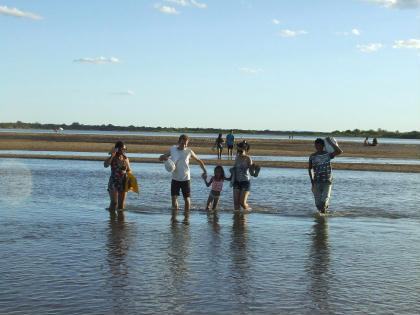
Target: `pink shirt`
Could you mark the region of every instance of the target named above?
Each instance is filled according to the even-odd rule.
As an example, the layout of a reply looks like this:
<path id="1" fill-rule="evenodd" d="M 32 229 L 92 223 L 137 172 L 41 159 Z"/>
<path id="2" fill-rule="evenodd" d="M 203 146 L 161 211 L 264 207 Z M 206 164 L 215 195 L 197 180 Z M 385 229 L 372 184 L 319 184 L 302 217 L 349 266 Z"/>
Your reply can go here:
<path id="1" fill-rule="evenodd" d="M 223 183 L 224 181 L 223 179 L 219 181 L 216 180 L 215 177 L 212 177 L 212 184 L 211 188 L 214 192 L 215 191 L 221 192 L 223 187 Z"/>

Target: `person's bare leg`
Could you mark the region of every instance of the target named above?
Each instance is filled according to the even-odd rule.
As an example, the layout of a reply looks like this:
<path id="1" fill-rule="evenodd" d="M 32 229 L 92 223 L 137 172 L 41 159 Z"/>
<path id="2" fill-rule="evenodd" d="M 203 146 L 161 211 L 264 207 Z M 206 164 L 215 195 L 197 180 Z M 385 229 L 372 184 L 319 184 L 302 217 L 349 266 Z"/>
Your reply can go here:
<path id="1" fill-rule="evenodd" d="M 213 198 L 210 194 L 210 196 L 208 198 L 206 206 L 206 207 L 207 212 L 210 208 L 211 203 L 212 205 Z"/>
<path id="2" fill-rule="evenodd" d="M 184 198 L 185 203 L 184 208 L 184 223 L 188 223 L 189 219 L 189 215 L 190 211 L 191 201 L 190 197 L 185 197 L 187 198 Z"/>
<path id="3" fill-rule="evenodd" d="M 118 195 L 118 210 L 123 210 L 125 207 L 125 202 L 127 193 L 125 192 L 119 192 Z"/>
<path id="4" fill-rule="evenodd" d="M 213 200 L 213 205 L 212 210 L 215 211 L 217 210 L 217 208 L 219 201 L 219 197 L 215 198 Z"/>
<path id="5" fill-rule="evenodd" d="M 173 222 L 177 222 L 177 218 L 176 220 L 178 209 L 178 203 L 177 196 L 175 195 L 170 197 L 172 198 L 172 214 L 171 221 Z"/>
<path id="6" fill-rule="evenodd" d="M 244 210 L 249 210 L 251 209 L 248 203 L 247 202 L 248 197 L 250 192 L 248 191 L 241 191 L 240 198 L 240 204 Z"/>
<path id="7" fill-rule="evenodd" d="M 234 210 L 240 210 L 240 190 L 238 189 L 233 189 L 233 196 L 234 206 Z"/>
<path id="8" fill-rule="evenodd" d="M 118 193 L 119 192 L 112 190 L 114 191 L 109 191 L 110 201 L 109 211 L 115 211 L 117 207 Z"/>

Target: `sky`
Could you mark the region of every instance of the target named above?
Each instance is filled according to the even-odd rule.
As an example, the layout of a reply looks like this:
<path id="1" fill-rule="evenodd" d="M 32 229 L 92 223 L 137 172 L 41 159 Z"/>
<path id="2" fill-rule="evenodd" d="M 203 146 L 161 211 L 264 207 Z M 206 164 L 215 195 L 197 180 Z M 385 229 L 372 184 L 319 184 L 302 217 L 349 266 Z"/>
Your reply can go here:
<path id="1" fill-rule="evenodd" d="M 210 127 L 214 128 L 329 131 L 353 129 L 420 130 L 420 0 L 125 0 L 112 1 L 84 0 L 61 1 L 53 0 L 0 0 L 0 122 L 15 122 L 68 123 L 176 127 Z"/>

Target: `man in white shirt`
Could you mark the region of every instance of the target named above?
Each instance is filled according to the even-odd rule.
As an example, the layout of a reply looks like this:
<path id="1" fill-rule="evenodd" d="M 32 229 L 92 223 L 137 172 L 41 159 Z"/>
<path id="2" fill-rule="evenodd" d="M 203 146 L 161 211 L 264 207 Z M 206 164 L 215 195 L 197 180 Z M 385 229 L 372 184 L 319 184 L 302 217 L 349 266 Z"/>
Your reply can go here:
<path id="1" fill-rule="evenodd" d="M 189 162 L 191 158 L 198 163 L 203 171 L 203 175 L 207 173 L 204 164 L 191 149 L 187 147 L 188 145 L 189 139 L 187 135 L 181 135 L 178 140 L 178 144 L 171 147 L 169 152 L 160 156 L 160 161 L 165 161 L 170 158 L 175 164 L 175 169 L 172 173 L 171 191 L 172 205 L 172 221 L 177 222 L 176 218 L 178 207 L 178 202 L 177 198 L 181 189 L 185 201 L 184 210 L 184 223 L 188 223 L 189 213 L 191 203 L 190 194 L 190 173 Z"/>

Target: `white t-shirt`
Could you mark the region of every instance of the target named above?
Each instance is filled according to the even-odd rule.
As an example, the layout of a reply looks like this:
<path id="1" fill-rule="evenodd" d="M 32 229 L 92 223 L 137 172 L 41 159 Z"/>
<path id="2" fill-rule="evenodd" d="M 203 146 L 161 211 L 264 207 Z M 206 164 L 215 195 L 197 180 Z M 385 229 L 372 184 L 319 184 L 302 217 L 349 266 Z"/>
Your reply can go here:
<path id="1" fill-rule="evenodd" d="M 179 150 L 177 145 L 175 145 L 170 148 L 170 154 L 171 158 L 175 164 L 176 166 L 175 170 L 172 174 L 172 179 L 178 181 L 186 181 L 190 180 L 190 174 L 189 161 L 192 154 L 194 154 L 192 150 L 188 147 L 183 150 Z"/>

